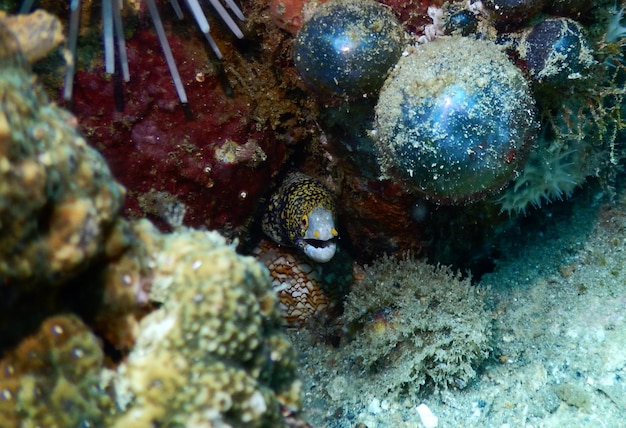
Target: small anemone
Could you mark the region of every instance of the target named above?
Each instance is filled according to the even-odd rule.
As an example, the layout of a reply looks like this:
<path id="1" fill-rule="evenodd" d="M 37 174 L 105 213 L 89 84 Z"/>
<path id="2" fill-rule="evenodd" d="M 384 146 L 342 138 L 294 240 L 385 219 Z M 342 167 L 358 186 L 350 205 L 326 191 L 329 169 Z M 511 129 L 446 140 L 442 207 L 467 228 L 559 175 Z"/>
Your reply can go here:
<path id="1" fill-rule="evenodd" d="M 123 26 L 121 15 L 122 0 L 102 0 L 102 14 L 105 63 L 105 71 L 110 74 L 115 74 L 115 63 L 116 49 L 124 81 L 128 82 L 130 78 Z M 145 0 L 177 93 L 182 104 L 187 104 L 188 99 L 171 50 L 155 0 Z M 68 48 L 71 54 L 64 83 L 64 97 L 67 101 L 72 98 L 77 39 L 78 35 L 81 0 L 69 0 L 70 10 L 68 42 Z M 243 34 L 232 16 L 241 21 L 246 19 L 234 0 L 208 0 L 212 7 L 237 38 L 243 38 Z M 210 33 L 210 27 L 203 9 L 199 0 L 185 0 L 184 2 L 192 14 L 196 22 L 218 59 L 222 59 L 222 54 Z M 183 19 L 183 13 L 179 0 L 169 0 L 178 19 Z M 35 0 L 24 0 L 20 7 L 19 13 L 26 13 L 32 9 Z"/>
<path id="2" fill-rule="evenodd" d="M 609 20 L 605 37 L 605 41 L 608 43 L 612 43 L 617 42 L 621 40 L 626 37 L 626 26 L 622 25 L 622 21 L 624 14 L 625 8 L 623 7 L 617 11 L 617 6 L 615 6 L 615 10 L 611 12 L 615 15 Z"/>
<path id="3" fill-rule="evenodd" d="M 528 207 L 540 208 L 544 203 L 548 204 L 556 200 L 562 200 L 571 197 L 576 187 L 580 186 L 585 180 L 585 176 L 580 167 L 579 155 L 576 149 L 562 152 L 558 151 L 551 153 L 547 150 L 539 150 L 532 151 L 523 170 L 510 187 L 506 189 L 496 201 L 501 207 L 500 212 L 508 212 L 509 215 L 522 213 L 526 216 Z"/>

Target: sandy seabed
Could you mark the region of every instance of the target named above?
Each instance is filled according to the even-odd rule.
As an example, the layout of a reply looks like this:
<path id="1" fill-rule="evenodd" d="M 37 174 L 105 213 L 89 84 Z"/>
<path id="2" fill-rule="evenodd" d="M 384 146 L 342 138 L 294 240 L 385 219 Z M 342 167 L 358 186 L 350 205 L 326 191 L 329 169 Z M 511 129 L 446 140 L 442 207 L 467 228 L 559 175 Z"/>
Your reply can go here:
<path id="1" fill-rule="evenodd" d="M 603 202 L 604 192 L 592 184 L 571 201 L 550 205 L 529 215 L 540 217 L 520 226 L 519 236 L 510 239 L 494 271 L 483 276 L 478 284 L 489 287 L 488 303 L 494 310 L 494 355 L 482 369 L 475 382 L 462 390 L 449 390 L 423 397 L 421 401 L 394 401 L 384 395 L 372 396 L 349 390 L 349 376 L 343 396 L 351 398 L 345 401 L 330 399 L 328 392 L 333 379 L 326 385 L 312 383 L 305 369 L 305 407 L 308 411 L 307 419 L 316 427 L 526 427 L 626 427 L 626 195 L 622 191 L 613 203 Z M 422 420 L 416 409 L 423 403 L 432 411 L 437 420 Z"/>

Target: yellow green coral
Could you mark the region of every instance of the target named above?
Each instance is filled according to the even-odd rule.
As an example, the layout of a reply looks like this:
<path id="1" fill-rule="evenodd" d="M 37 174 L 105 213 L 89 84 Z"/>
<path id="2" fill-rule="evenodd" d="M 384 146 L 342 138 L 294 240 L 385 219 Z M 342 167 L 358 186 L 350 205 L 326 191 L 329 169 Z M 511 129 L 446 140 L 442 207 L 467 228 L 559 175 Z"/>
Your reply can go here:
<path id="1" fill-rule="evenodd" d="M 144 302 L 134 294 L 151 288 L 149 299 L 161 305 L 135 325 L 136 335 L 132 349 L 122 364 L 113 371 L 103 369 L 103 353 L 100 342 L 75 315 L 54 316 L 44 321 L 38 333 L 25 339 L 0 362 L 0 420 L 9 427 L 28 426 L 62 427 L 77 426 L 143 427 L 160 426 L 285 426 L 282 409 L 298 410 L 300 405 L 300 384 L 295 375 L 295 354 L 281 329 L 282 321 L 267 270 L 251 257 L 240 256 L 217 232 L 202 232 L 185 229 L 171 234 L 162 234 L 145 219 L 131 223 L 121 222 L 112 236 L 118 241 L 110 246 L 127 246 L 122 256 L 105 267 L 94 271 L 104 278 L 104 312 L 112 319 L 125 314 L 133 317 Z M 115 301 L 122 312 L 108 312 Z M 106 375 L 109 380 L 107 389 L 100 385 Z"/>
<path id="2" fill-rule="evenodd" d="M 40 282 L 58 285 L 85 268 L 91 260 L 101 254 L 108 229 L 121 208 L 124 192 L 122 187 L 113 180 L 107 165 L 99 153 L 89 147 L 77 130 L 77 122 L 74 116 L 50 102 L 25 63 L 15 37 L 0 20 L 0 145 L 0 223 L 3 229 L 11 232 L 0 234 L 0 277 L 5 283 L 19 282 L 21 289 Z"/>
<path id="3" fill-rule="evenodd" d="M 113 401 L 100 386 L 100 376 L 103 365 L 104 356 L 97 338 L 89 330 L 76 315 L 56 315 L 45 320 L 36 334 L 27 338 L 15 349 L 9 352 L 0 362 L 0 424 L 3 428 L 32 427 L 60 428 L 84 426 L 103 426 L 105 419 L 114 412 Z"/>
<path id="4" fill-rule="evenodd" d="M 279 404 L 296 409 L 299 405 L 299 383 L 295 377 L 295 356 L 280 329 L 282 321 L 276 305 L 277 300 L 269 285 L 268 272 L 252 258 L 241 256 L 218 233 L 185 230 L 169 235 L 150 233 L 151 225 L 143 221 L 136 225 L 144 237 L 156 236 L 150 254 L 152 292 L 150 297 L 163 305 L 140 321 L 138 339 L 127 359 L 120 367 L 114 383 L 117 402 L 124 414 L 112 425 L 119 428 L 142 426 L 174 426 L 192 421 L 202 421 L 209 426 L 282 426 Z"/>
<path id="5" fill-rule="evenodd" d="M 126 222 L 118 217 L 124 193 L 100 155 L 88 146 L 77 130 L 75 117 L 49 102 L 21 57 L 17 41 L 0 21 L 0 269 L 2 312 L 0 319 L 0 351 L 5 357 L 0 363 L 0 427 L 50 427 L 105 426 L 109 427 L 198 426 L 284 426 L 282 411 L 299 409 L 299 382 L 295 376 L 295 355 L 281 331 L 282 320 L 266 269 L 252 258 L 241 256 L 219 234 L 183 229 L 171 234 L 162 234 L 147 221 Z M 83 311 L 106 340 L 123 351 L 132 348 L 122 364 L 111 371 L 103 368 L 102 344 L 75 314 L 44 316 L 73 309 Z M 37 334 L 23 338 L 22 329 L 39 325 L 38 319 L 46 317 Z M 119 319 L 125 320 L 108 328 L 106 323 Z"/>

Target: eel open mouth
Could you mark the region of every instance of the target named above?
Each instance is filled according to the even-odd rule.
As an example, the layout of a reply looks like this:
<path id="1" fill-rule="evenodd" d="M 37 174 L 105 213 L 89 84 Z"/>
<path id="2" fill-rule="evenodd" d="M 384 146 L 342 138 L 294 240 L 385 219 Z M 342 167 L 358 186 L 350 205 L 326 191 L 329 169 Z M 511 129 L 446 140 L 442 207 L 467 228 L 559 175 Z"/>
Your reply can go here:
<path id="1" fill-rule="evenodd" d="M 308 238 L 303 238 L 301 247 L 306 256 L 317 262 L 324 263 L 329 261 L 335 254 L 337 246 L 336 239 L 323 240 Z"/>

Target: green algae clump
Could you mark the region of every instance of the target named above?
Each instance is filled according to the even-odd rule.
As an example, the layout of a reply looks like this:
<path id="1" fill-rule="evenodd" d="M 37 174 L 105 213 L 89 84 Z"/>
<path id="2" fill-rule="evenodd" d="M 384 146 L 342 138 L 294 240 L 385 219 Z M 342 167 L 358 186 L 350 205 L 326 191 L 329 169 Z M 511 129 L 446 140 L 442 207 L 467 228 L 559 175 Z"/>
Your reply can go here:
<path id="1" fill-rule="evenodd" d="M 294 410 L 299 408 L 299 382 L 295 376 L 295 355 L 281 330 L 282 320 L 267 270 L 252 258 L 239 255 L 218 233 L 184 230 L 171 235 L 155 235 L 156 251 L 151 251 L 151 300 L 161 303 L 161 307 L 141 320 L 137 340 L 126 361 L 120 366 L 114 383 L 117 403 L 124 413 L 112 426 L 117 428 L 143 426 L 172 426 L 201 423 L 211 426 L 282 426 L 281 406 Z M 138 225 L 144 237 L 155 236 L 150 231 L 153 227 L 146 221 Z"/>
<path id="2" fill-rule="evenodd" d="M 393 395 L 405 395 L 414 396 L 427 389 L 465 388 L 476 376 L 476 370 L 486 359 L 491 351 L 492 317 L 484 302 L 484 289 L 472 285 L 469 278 L 463 279 L 446 267 L 430 265 L 412 258 L 398 259 L 384 257 L 366 269 L 364 281 L 354 286 L 346 301 L 344 319 L 352 332 L 353 340 L 341 351 L 357 363 L 352 369 L 365 373 L 365 385 L 358 386 L 374 395 L 384 392 Z"/>

